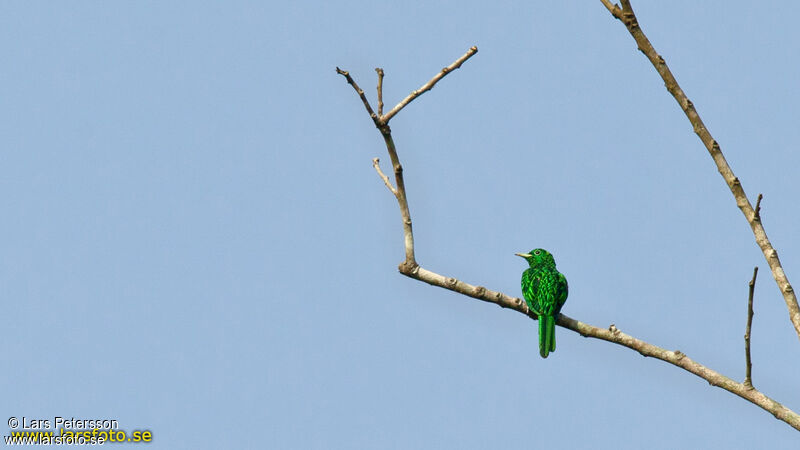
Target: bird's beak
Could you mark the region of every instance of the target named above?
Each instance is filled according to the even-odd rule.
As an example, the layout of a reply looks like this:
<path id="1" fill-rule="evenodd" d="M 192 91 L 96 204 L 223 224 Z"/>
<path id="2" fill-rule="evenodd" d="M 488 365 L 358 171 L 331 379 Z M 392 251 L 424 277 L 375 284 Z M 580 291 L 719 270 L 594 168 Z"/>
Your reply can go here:
<path id="1" fill-rule="evenodd" d="M 525 258 L 531 257 L 533 255 L 522 253 L 515 253 L 516 256 L 519 256 Z"/>

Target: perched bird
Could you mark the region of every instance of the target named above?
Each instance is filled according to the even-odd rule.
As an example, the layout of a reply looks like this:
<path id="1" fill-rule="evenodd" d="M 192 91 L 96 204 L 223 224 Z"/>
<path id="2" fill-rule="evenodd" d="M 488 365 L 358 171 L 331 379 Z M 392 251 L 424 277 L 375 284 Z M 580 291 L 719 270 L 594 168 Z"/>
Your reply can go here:
<path id="1" fill-rule="evenodd" d="M 522 257 L 528 262 L 530 267 L 523 272 L 521 283 L 523 296 L 529 308 L 539 316 L 539 350 L 542 358 L 547 358 L 548 354 L 556 350 L 555 331 L 555 319 L 566 301 L 568 294 L 568 284 L 565 276 L 558 271 L 552 254 L 543 249 L 535 249 L 527 253 L 516 253 L 516 255 Z"/>

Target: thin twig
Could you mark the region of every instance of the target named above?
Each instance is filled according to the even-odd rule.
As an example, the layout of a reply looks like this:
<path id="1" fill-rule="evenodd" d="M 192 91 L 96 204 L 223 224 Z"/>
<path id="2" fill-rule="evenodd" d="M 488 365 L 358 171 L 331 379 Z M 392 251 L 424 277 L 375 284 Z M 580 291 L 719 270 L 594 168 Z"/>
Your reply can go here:
<path id="1" fill-rule="evenodd" d="M 620 6 L 616 4 L 612 4 L 609 0 L 600 0 L 603 4 L 615 18 L 620 18 L 621 12 Z"/>
<path id="2" fill-rule="evenodd" d="M 800 306 L 795 293 L 783 269 L 777 253 L 770 242 L 760 220 L 756 220 L 756 215 L 741 185 L 740 181 L 734 174 L 723 154 L 718 143 L 712 136 L 704 124 L 693 104 L 680 87 L 663 58 L 659 55 L 643 32 L 633 11 L 630 0 L 622 0 L 622 15 L 611 13 L 623 23 L 636 42 L 640 51 L 647 57 L 664 81 L 666 87 L 678 103 L 692 125 L 694 130 L 707 149 L 734 197 L 738 207 L 742 212 L 750 226 L 756 241 L 762 251 L 785 301 L 791 321 L 800 340 Z M 601 0 L 607 8 L 609 2 Z"/>
<path id="3" fill-rule="evenodd" d="M 751 326 L 754 313 L 753 310 L 753 300 L 755 283 L 758 271 L 757 265 L 754 269 L 753 276 L 749 284 L 748 307 L 746 331 L 744 336 L 745 342 L 746 373 L 745 376 L 744 385 L 749 388 L 753 389 L 751 373 L 752 368 L 750 347 L 751 337 Z"/>
<path id="4" fill-rule="evenodd" d="M 357 84 L 350 75 L 348 71 L 341 70 L 338 66 L 335 71 L 339 74 L 344 76 L 349 84 L 353 87 L 361 99 L 368 113 L 373 120 L 376 124 L 376 126 L 379 126 L 379 118 L 374 112 L 365 95 L 364 92 Z"/>
<path id="5" fill-rule="evenodd" d="M 760 205 L 762 198 L 763 200 L 763 196 L 760 192 L 757 198 L 757 201 L 754 214 L 754 220 L 759 220 L 760 222 Z"/>
<path id="6" fill-rule="evenodd" d="M 425 84 L 410 94 L 387 113 L 382 119 L 384 123 L 388 123 L 390 119 L 411 102 L 427 91 L 433 88 L 436 83 L 449 73 L 459 68 L 466 61 L 478 52 L 478 48 L 474 45 L 466 53 L 451 64 L 443 69 Z"/>
<path id="7" fill-rule="evenodd" d="M 379 158 L 375 157 L 377 158 L 373 158 L 373 166 L 377 172 L 384 182 L 387 188 L 397 197 L 397 192 L 395 188 L 391 184 L 389 179 L 382 171 L 379 164 Z"/>
<path id="8" fill-rule="evenodd" d="M 384 70 L 381 68 L 375 68 L 378 75 L 377 89 L 378 109 L 378 116 L 383 116 L 383 105 L 384 107 L 383 98 L 383 94 L 382 90 L 383 86 Z"/>

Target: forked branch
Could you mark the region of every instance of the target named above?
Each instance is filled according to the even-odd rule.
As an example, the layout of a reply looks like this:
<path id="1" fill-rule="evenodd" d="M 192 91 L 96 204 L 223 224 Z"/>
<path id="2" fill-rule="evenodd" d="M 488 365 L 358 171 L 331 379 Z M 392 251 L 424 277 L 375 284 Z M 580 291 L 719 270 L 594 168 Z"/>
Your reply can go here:
<path id="1" fill-rule="evenodd" d="M 374 113 L 362 91 L 347 72 L 337 68 L 337 73 L 344 76 L 357 92 L 384 139 L 394 169 L 396 184 L 395 189 L 380 169 L 377 158 L 373 160 L 374 167 L 386 185 L 397 199 L 403 224 L 406 258 L 398 267 L 401 273 L 414 279 L 519 312 L 535 320 L 536 316 L 522 300 L 478 285 L 474 285 L 424 269 L 415 261 L 413 233 L 401 166 L 388 124 L 389 120 L 409 103 L 426 91 L 431 89 L 438 81 L 477 52 L 477 47 L 472 47 L 466 54 L 444 69 L 418 90 L 414 91 L 387 114 L 383 115 Z M 607 328 L 595 327 L 560 314 L 557 320 L 558 325 L 576 332 L 583 336 L 604 340 L 636 351 L 644 356 L 658 359 L 681 368 L 702 378 L 710 384 L 724 389 L 762 408 L 800 431 L 800 416 L 751 386 L 739 383 L 719 373 L 692 360 L 679 350 L 673 351 L 664 349 L 623 333 L 613 324 Z M 616 16 L 622 15 L 618 7 L 602 0 Z M 378 70 L 379 84 L 378 91 L 382 100 L 382 88 L 383 70 Z M 723 157 L 714 141 L 715 161 Z M 737 179 L 730 189 L 741 189 Z M 694 110 L 689 101 L 688 107 Z M 757 217 L 752 213 L 750 218 Z"/>
<path id="2" fill-rule="evenodd" d="M 406 195 L 402 166 L 399 161 L 389 125 L 389 121 L 402 109 L 412 101 L 433 87 L 440 80 L 448 74 L 457 69 L 478 51 L 477 47 L 473 46 L 462 56 L 448 66 L 444 68 L 419 89 L 414 91 L 390 111 L 383 116 L 383 85 L 384 71 L 381 67 L 375 69 L 378 76 L 377 88 L 378 104 L 378 114 L 375 114 L 363 91 L 353 79 L 348 72 L 336 67 L 336 72 L 344 77 L 357 93 L 374 123 L 382 135 L 390 157 L 395 177 L 396 187 L 392 186 L 390 181 L 380 168 L 378 158 L 373 158 L 373 166 L 388 188 L 396 198 L 401 212 L 404 235 L 405 261 L 400 265 L 410 271 L 417 266 L 415 258 L 412 223 Z"/>

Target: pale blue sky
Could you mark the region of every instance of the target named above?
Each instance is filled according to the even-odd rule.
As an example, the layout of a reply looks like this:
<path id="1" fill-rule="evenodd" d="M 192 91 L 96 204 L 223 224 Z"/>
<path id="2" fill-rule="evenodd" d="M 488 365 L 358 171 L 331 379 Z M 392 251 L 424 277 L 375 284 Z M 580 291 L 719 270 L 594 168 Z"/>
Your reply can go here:
<path id="1" fill-rule="evenodd" d="M 152 449 L 668 448 L 796 448 L 800 434 L 767 413 L 679 368 L 558 328 L 558 351 L 545 361 L 536 354 L 536 323 L 516 313 L 404 278 L 395 270 L 403 255 L 398 207 L 370 166 L 375 155 L 387 160 L 381 139 L 354 93 L 333 67 L 348 69 L 374 102 L 375 66 L 384 67 L 387 109 L 475 44 L 479 54 L 391 121 L 404 168 L 420 263 L 430 270 L 517 296 L 524 263 L 513 253 L 541 246 L 550 250 L 571 284 L 565 314 L 594 325 L 616 327 L 654 344 L 677 350 L 739 381 L 744 377 L 743 340 L 747 287 L 754 265 L 760 266 L 753 334 L 754 385 L 796 411 L 800 410 L 798 343 L 778 290 L 736 204 L 690 125 L 630 36 L 597 0 L 572 2 L 372 2 L 347 0 L 338 2 L 3 2 L 0 6 L 0 139 L 0 189 L 4 358 L 0 364 L 1 416 L 114 418 L 124 430 L 152 429 Z M 642 26 L 700 112 L 751 199 L 763 191 L 762 220 L 792 282 L 800 283 L 798 152 L 800 104 L 800 35 L 797 2 L 633 1 Z"/>

